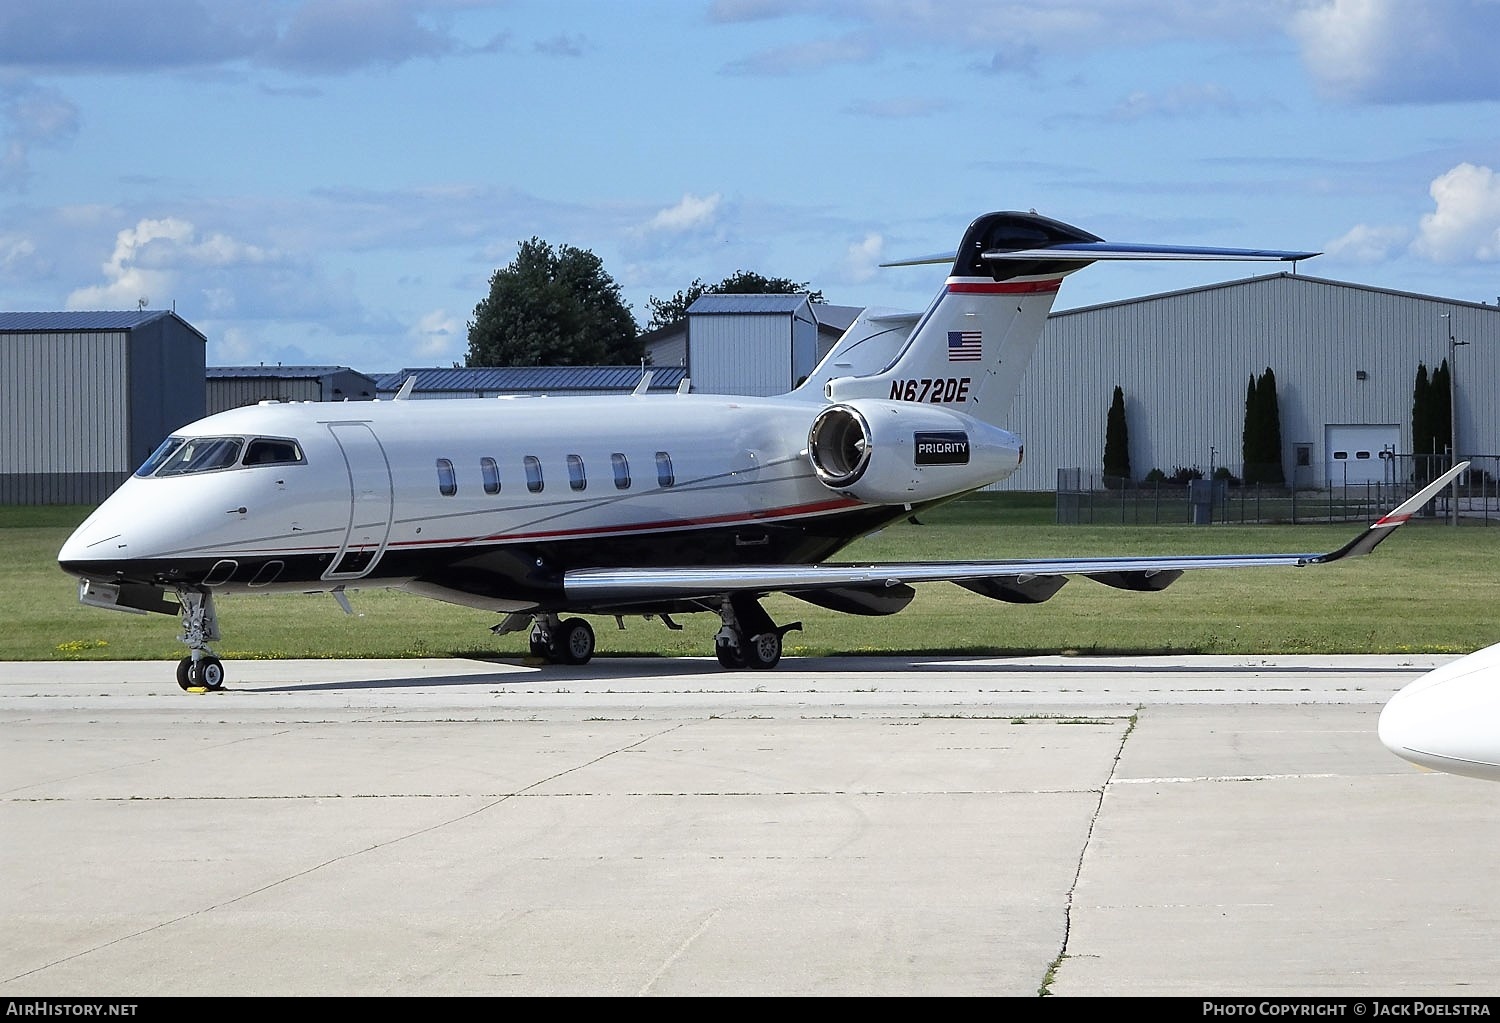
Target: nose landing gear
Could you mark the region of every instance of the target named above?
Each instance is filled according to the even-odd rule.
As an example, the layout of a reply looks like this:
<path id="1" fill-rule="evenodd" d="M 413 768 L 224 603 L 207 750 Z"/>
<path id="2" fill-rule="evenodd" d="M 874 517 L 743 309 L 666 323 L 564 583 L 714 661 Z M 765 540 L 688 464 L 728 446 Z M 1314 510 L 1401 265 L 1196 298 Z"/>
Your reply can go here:
<path id="1" fill-rule="evenodd" d="M 177 638 L 189 647 L 189 656 L 183 658 L 177 665 L 176 676 L 179 687 L 186 691 L 199 688 L 214 691 L 222 690 L 226 673 L 221 661 L 206 644 L 221 638 L 211 591 L 178 589 L 183 633 Z"/>

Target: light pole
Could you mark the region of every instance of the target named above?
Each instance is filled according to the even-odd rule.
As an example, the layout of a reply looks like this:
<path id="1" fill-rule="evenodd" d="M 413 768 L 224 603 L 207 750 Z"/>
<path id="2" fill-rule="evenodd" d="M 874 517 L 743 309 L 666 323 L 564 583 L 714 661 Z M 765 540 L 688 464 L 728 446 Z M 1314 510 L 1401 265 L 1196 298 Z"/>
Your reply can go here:
<path id="1" fill-rule="evenodd" d="M 1449 349 L 1449 361 L 1450 447 L 1450 457 L 1455 464 L 1458 459 L 1458 417 L 1456 371 L 1456 350 L 1469 342 L 1457 340 L 1453 330 L 1451 311 L 1440 315 L 1447 321 Z M 1458 495 L 1459 483 L 1456 477 L 1452 484 L 1452 496 L 1450 502 L 1450 518 L 1452 526 L 1457 526 L 1459 521 Z"/>

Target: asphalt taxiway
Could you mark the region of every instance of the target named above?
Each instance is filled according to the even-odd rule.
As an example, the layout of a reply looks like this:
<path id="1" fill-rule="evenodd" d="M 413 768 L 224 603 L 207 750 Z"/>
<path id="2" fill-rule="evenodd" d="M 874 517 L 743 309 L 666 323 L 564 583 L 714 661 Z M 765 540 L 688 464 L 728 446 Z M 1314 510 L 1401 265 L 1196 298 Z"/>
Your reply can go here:
<path id="1" fill-rule="evenodd" d="M 1380 707 L 1400 686 L 1450 657 L 788 659 L 774 672 L 723 672 L 711 659 L 600 659 L 576 669 L 466 660 L 231 662 L 225 692 L 182 693 L 171 663 L 0 663 L 0 996 L 231 995 L 1095 995 L 1484 997 L 1500 994 L 1499 785 L 1420 771 L 1386 752 L 1375 735 Z"/>

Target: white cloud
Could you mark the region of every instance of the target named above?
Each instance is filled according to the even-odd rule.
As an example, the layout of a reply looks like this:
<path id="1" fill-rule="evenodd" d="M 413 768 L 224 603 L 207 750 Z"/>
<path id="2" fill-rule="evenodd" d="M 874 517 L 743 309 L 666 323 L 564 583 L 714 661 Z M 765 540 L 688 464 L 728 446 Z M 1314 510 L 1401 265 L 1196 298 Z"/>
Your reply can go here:
<path id="1" fill-rule="evenodd" d="M 1301 44 L 1305 65 L 1327 95 L 1358 102 L 1446 102 L 1500 97 L 1500 72 L 1493 58 L 1494 40 L 1500 36 L 1500 5 L 1488 0 L 1333 0 L 1297 11 L 1290 23 L 1290 32 Z"/>
<path id="2" fill-rule="evenodd" d="M 695 231 L 711 226 L 722 202 L 722 196 L 718 193 L 701 197 L 687 193 L 678 204 L 657 213 L 645 227 L 647 232 L 660 232 L 683 233 Z"/>
<path id="3" fill-rule="evenodd" d="M 1373 226 L 1360 224 L 1326 245 L 1324 251 L 1327 256 L 1356 263 L 1370 264 L 1382 262 L 1401 252 L 1411 238 L 1411 233 L 1407 228 L 1392 226 Z"/>
<path id="4" fill-rule="evenodd" d="M 36 246 L 30 239 L 16 235 L 0 234 L 0 270 L 10 270 L 30 262 L 36 254 Z"/>
<path id="5" fill-rule="evenodd" d="M 876 276 L 884 251 L 884 239 L 880 234 L 872 232 L 847 247 L 843 260 L 841 270 L 842 279 L 847 283 L 856 284 L 867 282 Z"/>
<path id="6" fill-rule="evenodd" d="M 219 232 L 200 239 L 192 222 L 169 217 L 141 219 L 135 227 L 119 230 L 111 256 L 101 267 L 106 282 L 77 289 L 68 296 L 67 303 L 69 309 L 108 308 L 130 308 L 143 299 L 165 301 L 185 274 L 207 268 L 219 269 L 269 263 L 278 259 L 271 251 L 237 241 Z M 222 286 L 200 289 L 213 309 L 233 308 L 234 294 Z"/>
<path id="7" fill-rule="evenodd" d="M 212 341 L 214 349 L 210 365 L 241 365 L 252 364 L 264 349 L 241 328 L 225 326 Z"/>
<path id="8" fill-rule="evenodd" d="M 414 341 L 413 352 L 425 359 L 440 360 L 448 357 L 457 351 L 459 343 L 467 340 L 464 324 L 444 310 L 438 309 L 423 315 L 407 334 Z"/>
<path id="9" fill-rule="evenodd" d="M 1475 259 L 1486 262 L 1500 260 L 1500 177 L 1489 167 L 1463 163 L 1435 179 L 1428 190 L 1437 206 L 1434 212 L 1422 216 L 1419 236 L 1413 246 L 1415 252 L 1439 262 L 1454 262 Z"/>

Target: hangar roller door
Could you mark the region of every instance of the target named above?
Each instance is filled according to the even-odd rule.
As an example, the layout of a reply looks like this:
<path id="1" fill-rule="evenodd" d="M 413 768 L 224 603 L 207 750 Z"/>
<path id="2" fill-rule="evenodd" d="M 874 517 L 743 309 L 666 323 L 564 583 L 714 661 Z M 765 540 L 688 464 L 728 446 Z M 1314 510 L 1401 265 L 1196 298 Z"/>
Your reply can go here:
<path id="1" fill-rule="evenodd" d="M 1395 464 L 1394 459 L 1400 440 L 1400 426 L 1393 424 L 1344 424 L 1325 426 L 1326 478 L 1329 486 L 1394 482 Z"/>

